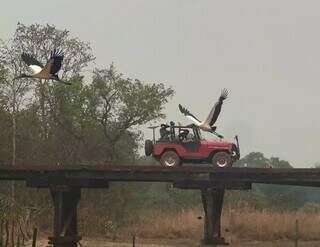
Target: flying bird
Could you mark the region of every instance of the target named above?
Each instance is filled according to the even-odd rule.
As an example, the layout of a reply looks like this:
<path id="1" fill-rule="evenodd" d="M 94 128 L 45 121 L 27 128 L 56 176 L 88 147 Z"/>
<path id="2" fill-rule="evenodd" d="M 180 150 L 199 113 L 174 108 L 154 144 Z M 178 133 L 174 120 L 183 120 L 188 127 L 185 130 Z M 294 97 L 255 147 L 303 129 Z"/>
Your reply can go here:
<path id="1" fill-rule="evenodd" d="M 49 80 L 49 79 L 53 80 L 69 85 L 71 85 L 71 83 L 63 81 L 59 78 L 57 74 L 61 68 L 63 59 L 64 58 L 63 54 L 55 49 L 51 52 L 50 57 L 47 62 L 45 66 L 43 66 L 43 64 L 37 60 L 32 56 L 30 54 L 22 53 L 21 58 L 27 66 L 31 69 L 33 73 L 29 75 L 25 74 L 22 74 L 15 78 L 15 79 L 24 78 L 33 78 Z"/>
<path id="2" fill-rule="evenodd" d="M 224 100 L 228 97 L 228 93 L 227 89 L 223 89 L 219 98 L 211 110 L 206 120 L 205 121 L 201 121 L 196 117 L 188 110 L 181 105 L 179 103 L 179 108 L 180 112 L 184 114 L 185 116 L 191 120 L 201 129 L 205 131 L 213 133 L 221 138 L 223 137 L 215 132 L 215 131 L 217 127 L 215 126 L 214 125 L 221 111 L 221 108 Z"/>

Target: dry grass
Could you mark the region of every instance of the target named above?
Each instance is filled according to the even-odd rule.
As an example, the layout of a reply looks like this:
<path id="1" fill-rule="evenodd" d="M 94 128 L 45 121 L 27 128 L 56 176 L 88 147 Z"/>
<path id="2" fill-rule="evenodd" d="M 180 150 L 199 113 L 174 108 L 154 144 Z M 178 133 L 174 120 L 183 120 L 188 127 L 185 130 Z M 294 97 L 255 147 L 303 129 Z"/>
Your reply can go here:
<path id="1" fill-rule="evenodd" d="M 299 219 L 299 237 L 301 241 L 313 241 L 320 240 L 320 217 L 319 213 L 293 212 L 282 212 L 260 211 L 247 208 L 239 208 L 235 209 L 229 208 L 225 208 L 223 213 L 222 222 L 222 234 L 228 242 L 237 243 L 244 241 L 269 241 L 273 242 L 279 240 L 292 242 L 295 236 L 295 220 Z M 130 239 L 133 234 L 139 238 L 160 239 L 169 239 L 173 240 L 180 239 L 187 239 L 198 242 L 203 236 L 203 219 L 198 219 L 199 216 L 203 216 L 203 209 L 184 210 L 179 213 L 170 213 L 158 211 L 145 212 L 139 216 L 132 217 L 131 222 L 124 226 L 113 226 L 111 232 L 105 227 L 106 223 L 103 217 L 99 218 L 93 217 L 84 218 L 79 222 L 80 228 L 80 233 L 84 236 L 96 237 L 100 236 L 116 239 Z M 44 227 L 40 227 L 40 233 L 43 232 L 44 236 L 50 235 L 51 230 L 47 229 L 46 233 L 44 234 Z"/>
<path id="2" fill-rule="evenodd" d="M 202 220 L 198 220 L 197 216 L 201 215 L 200 210 L 186 210 L 188 211 L 183 211 L 177 214 L 169 214 L 161 212 L 157 212 L 149 213 L 147 217 L 139 222 L 138 222 L 122 230 L 125 232 L 148 238 L 187 238 L 194 237 L 198 239 L 201 237 L 203 227 Z"/>
<path id="3" fill-rule="evenodd" d="M 320 215 L 316 214 L 310 214 L 302 212 L 282 212 L 284 213 L 265 211 L 256 211 L 248 209 L 237 210 L 231 209 L 226 209 L 223 215 L 223 220 L 222 224 L 223 235 L 234 240 L 252 240 L 267 241 L 293 239 L 295 235 L 295 220 L 299 219 L 299 235 L 301 240 L 311 241 L 320 239 Z M 192 238 L 201 239 L 203 230 L 203 219 L 199 220 L 198 217 L 202 215 L 202 210 L 198 209 L 186 210 L 174 215 L 169 215 L 165 213 L 159 212 L 150 213 L 146 218 L 124 228 L 118 229 L 122 234 L 127 236 L 133 234 L 143 237 L 152 238 Z"/>
<path id="4" fill-rule="evenodd" d="M 302 240 L 320 240 L 320 228 L 319 230 L 320 222 L 320 216 L 316 214 L 309 214 L 301 212 L 282 212 L 284 213 L 265 211 L 261 212 L 253 211 L 243 211 L 229 210 L 224 214 L 223 221 L 224 225 L 228 228 L 230 232 L 238 238 L 242 239 L 259 240 L 269 240 L 290 239 L 294 239 L 295 235 L 295 222 L 297 218 L 299 222 L 299 235 Z"/>

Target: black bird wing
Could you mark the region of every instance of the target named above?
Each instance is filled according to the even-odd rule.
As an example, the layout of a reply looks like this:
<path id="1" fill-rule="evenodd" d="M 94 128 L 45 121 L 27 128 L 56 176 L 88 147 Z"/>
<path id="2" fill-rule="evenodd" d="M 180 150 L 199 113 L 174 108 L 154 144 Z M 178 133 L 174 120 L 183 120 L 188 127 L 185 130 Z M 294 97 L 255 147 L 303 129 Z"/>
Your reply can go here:
<path id="1" fill-rule="evenodd" d="M 50 57 L 45 66 L 44 70 L 49 74 L 53 75 L 57 73 L 61 68 L 63 59 L 64 58 L 63 54 L 55 49 L 51 52 L 51 53 Z"/>
<path id="2" fill-rule="evenodd" d="M 207 119 L 206 120 L 207 124 L 208 122 L 210 126 L 213 126 L 216 121 L 217 120 L 219 115 L 221 111 L 221 109 L 223 102 L 228 96 L 228 91 L 227 89 L 223 89 L 220 96 L 218 101 L 216 102 L 211 111 Z"/>
<path id="3" fill-rule="evenodd" d="M 44 68 L 43 64 L 37 60 L 32 56 L 30 54 L 22 53 L 21 58 L 28 66 L 32 65 L 41 66 L 39 67 Z"/>
<path id="4" fill-rule="evenodd" d="M 51 74 L 55 74 L 61 69 L 62 63 L 64 57 L 63 54 L 55 49 L 53 50 L 55 51 L 51 52 L 51 57 L 53 60 L 53 65 L 51 67 Z"/>
<path id="5" fill-rule="evenodd" d="M 194 122 L 198 125 L 202 124 L 201 123 L 201 121 L 194 116 L 194 115 L 190 113 L 190 111 L 185 108 L 180 104 L 179 105 L 179 109 L 181 113 L 182 113 L 188 118 Z"/>

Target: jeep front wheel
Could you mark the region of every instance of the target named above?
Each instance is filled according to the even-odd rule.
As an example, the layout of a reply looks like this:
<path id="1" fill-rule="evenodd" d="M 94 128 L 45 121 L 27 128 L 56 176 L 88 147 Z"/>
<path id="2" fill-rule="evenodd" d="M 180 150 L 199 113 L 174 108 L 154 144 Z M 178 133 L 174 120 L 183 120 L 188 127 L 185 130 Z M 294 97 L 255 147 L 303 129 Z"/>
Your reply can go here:
<path id="1" fill-rule="evenodd" d="M 220 168 L 231 167 L 232 165 L 232 159 L 231 155 L 225 152 L 217 152 L 217 153 L 213 155 L 212 160 L 212 164 L 216 167 Z"/>
<path id="2" fill-rule="evenodd" d="M 180 165 L 181 164 L 181 160 L 179 156 L 173 151 L 167 151 L 163 153 L 160 159 L 160 162 L 162 166 L 167 167 L 176 167 Z"/>

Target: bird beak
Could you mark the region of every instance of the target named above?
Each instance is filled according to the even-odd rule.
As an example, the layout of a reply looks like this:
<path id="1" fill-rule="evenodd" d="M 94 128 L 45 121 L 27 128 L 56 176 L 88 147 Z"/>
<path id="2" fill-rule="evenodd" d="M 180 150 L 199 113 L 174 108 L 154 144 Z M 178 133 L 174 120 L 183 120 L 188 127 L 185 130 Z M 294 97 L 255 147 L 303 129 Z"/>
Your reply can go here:
<path id="1" fill-rule="evenodd" d="M 58 81 L 66 85 L 71 85 L 71 83 L 69 82 L 64 81 L 60 80 Z"/>

